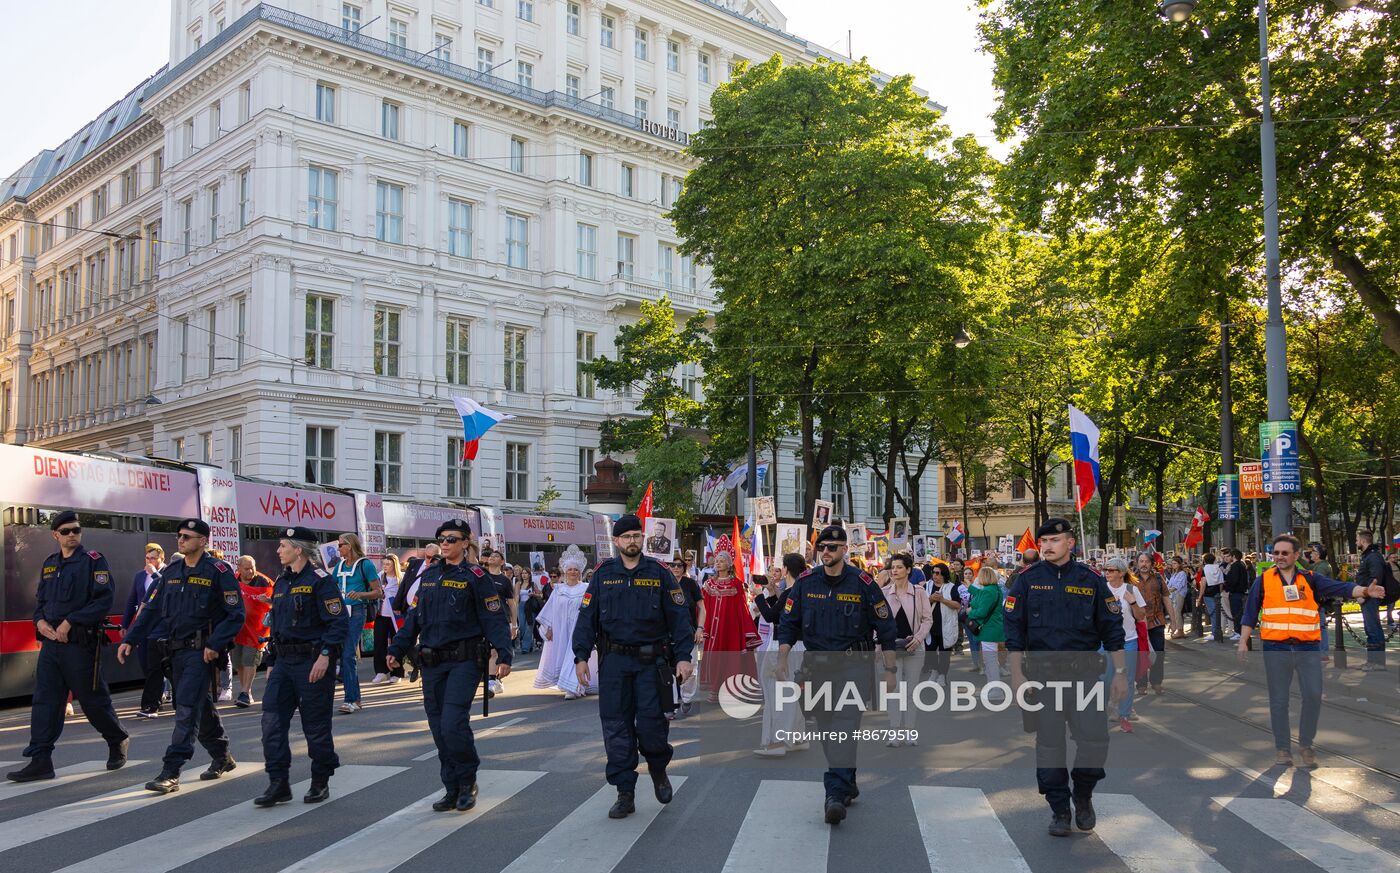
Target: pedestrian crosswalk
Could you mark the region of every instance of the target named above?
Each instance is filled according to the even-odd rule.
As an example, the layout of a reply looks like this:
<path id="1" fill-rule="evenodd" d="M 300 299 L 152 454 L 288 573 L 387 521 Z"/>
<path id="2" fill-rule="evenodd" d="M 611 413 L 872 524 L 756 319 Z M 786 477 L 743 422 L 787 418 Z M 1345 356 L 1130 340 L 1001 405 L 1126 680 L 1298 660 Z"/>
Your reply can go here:
<path id="1" fill-rule="evenodd" d="M 94 760 L 55 769 L 55 778 L 24 783 L 4 782 L 0 784 L 0 801 L 8 800 L 36 792 L 59 787 L 90 778 L 107 772 L 105 760 Z M 144 764 L 146 761 L 128 761 L 127 767 Z"/>
<path id="2" fill-rule="evenodd" d="M 1195 802 L 1202 814 L 1182 817 L 1179 797 L 1101 792 L 1094 797 L 1098 816 L 1095 832 L 1058 840 L 1045 834 L 1045 807 L 1027 788 L 881 784 L 872 778 L 846 823 L 836 829 L 821 822 L 821 783 L 693 771 L 671 774 L 675 800 L 665 808 L 654 800 L 644 771 L 639 781 L 635 814 L 619 821 L 606 818 L 616 792 L 610 785 L 583 794 L 580 780 L 596 785 L 597 776 L 524 769 L 484 769 L 478 774 L 479 800 L 469 813 L 432 813 L 430 806 L 441 794 L 433 768 L 355 764 L 341 767 L 332 780 L 332 798 L 317 806 L 299 802 L 309 784 L 294 786 L 294 802 L 263 810 L 250 803 L 262 769 L 243 765 L 218 781 L 187 780 L 174 795 L 153 795 L 126 771 L 107 772 L 100 761 L 64 767 L 59 778 L 29 786 L 0 785 L 0 868 L 44 854 L 51 839 L 82 847 L 86 828 L 112 836 L 102 823 L 121 816 L 142 817 L 150 805 L 161 804 L 162 829 L 116 846 L 94 839 L 90 854 L 58 873 L 105 873 L 116 870 L 168 873 L 304 817 L 293 840 L 274 841 L 282 854 L 257 866 L 282 873 L 417 873 L 439 867 L 444 856 L 509 843 L 480 873 L 619 873 L 641 866 L 661 848 L 674 861 L 668 869 L 706 873 L 764 873 L 776 869 L 833 871 L 853 843 L 872 865 L 931 871 L 999 870 L 1009 873 L 1102 869 L 1149 873 L 1245 873 L 1259 857 L 1279 858 L 1278 869 L 1319 869 L 1328 873 L 1367 873 L 1400 869 L 1394 826 L 1377 832 L 1374 817 L 1400 816 L 1396 803 L 1371 803 L 1371 832 L 1358 831 L 1354 816 L 1306 808 L 1287 797 L 1208 797 Z M 38 790 L 53 789 L 52 805 L 35 812 L 40 795 L 13 806 L 9 801 Z M 701 819 L 725 838 L 710 841 L 692 823 Z M 320 838 L 324 824 L 351 819 L 359 823 L 353 832 L 329 827 Z M 74 800 L 90 779 L 103 793 Z M 203 799 L 191 808 L 180 803 L 196 793 Z"/>

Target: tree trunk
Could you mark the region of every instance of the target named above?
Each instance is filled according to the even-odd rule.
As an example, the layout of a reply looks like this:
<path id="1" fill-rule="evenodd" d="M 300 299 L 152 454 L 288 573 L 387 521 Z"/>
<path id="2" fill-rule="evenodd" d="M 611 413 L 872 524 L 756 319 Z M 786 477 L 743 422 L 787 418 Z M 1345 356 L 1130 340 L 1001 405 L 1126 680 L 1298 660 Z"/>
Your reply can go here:
<path id="1" fill-rule="evenodd" d="M 1323 461 L 1301 426 L 1298 431 L 1300 440 L 1310 460 L 1314 479 L 1314 495 L 1316 499 L 1317 509 L 1315 514 L 1321 526 L 1321 542 L 1330 544 L 1332 540 Z"/>
<path id="2" fill-rule="evenodd" d="M 1352 252 L 1343 250 L 1339 242 L 1335 240 L 1326 246 L 1334 267 L 1341 272 L 1357 293 L 1364 306 L 1372 315 L 1378 324 L 1383 342 L 1396 356 L 1400 358 L 1400 313 L 1397 309 L 1397 300 L 1380 285 L 1360 258 Z"/>
<path id="3" fill-rule="evenodd" d="M 1382 468 L 1384 477 L 1383 488 L 1383 510 L 1380 542 L 1387 548 L 1391 542 L 1394 504 L 1392 458 L 1390 444 L 1382 443 Z"/>
<path id="4" fill-rule="evenodd" d="M 1159 531 L 1164 530 L 1164 484 L 1166 467 L 1165 463 L 1161 463 L 1154 468 L 1154 481 L 1156 500 L 1154 528 Z"/>

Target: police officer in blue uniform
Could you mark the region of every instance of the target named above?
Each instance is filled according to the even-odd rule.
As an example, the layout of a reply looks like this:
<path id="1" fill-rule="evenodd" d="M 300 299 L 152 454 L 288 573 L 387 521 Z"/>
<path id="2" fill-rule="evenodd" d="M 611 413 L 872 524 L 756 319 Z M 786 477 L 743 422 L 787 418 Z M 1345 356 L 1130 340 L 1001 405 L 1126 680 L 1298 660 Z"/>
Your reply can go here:
<path id="1" fill-rule="evenodd" d="M 147 602 L 118 648 L 118 660 L 123 663 L 134 645 L 147 640 L 158 619 L 164 618 L 168 635 L 166 645 L 172 666 L 175 707 L 175 724 L 160 774 L 144 787 L 161 795 L 178 790 L 180 769 L 192 757 L 195 737 L 211 756 L 211 764 L 200 776 L 201 780 L 215 780 L 236 767 L 228 749 L 229 743 L 216 710 L 214 698 L 215 664 L 242 626 L 244 615 L 242 596 L 232 568 L 206 552 L 210 526 L 198 518 L 182 520 L 177 531 L 177 549 L 183 559 L 169 563 L 147 596 Z"/>
<path id="2" fill-rule="evenodd" d="M 1083 831 L 1093 830 L 1096 821 L 1091 792 L 1103 777 L 1108 748 L 1108 733 L 1103 708 L 1076 708 L 1080 685 L 1098 684 L 1104 669 L 1100 647 L 1113 658 L 1116 667 L 1110 696 L 1115 699 L 1127 693 L 1123 646 L 1125 637 L 1120 604 L 1102 576 L 1072 558 L 1076 537 L 1068 520 L 1051 517 L 1036 530 L 1041 560 L 1014 577 L 1004 604 L 1004 626 L 1013 688 L 1019 691 L 1027 679 L 1043 684 L 1034 701 L 1044 707 L 1035 714 L 1037 782 L 1053 813 L 1048 833 L 1060 837 L 1070 834 L 1070 804 L 1073 799 L 1075 824 Z M 1074 770 L 1067 770 L 1066 725 L 1077 743 Z M 1059 695 L 1043 685 L 1049 682 L 1070 682 Z"/>
<path id="3" fill-rule="evenodd" d="M 895 651 L 897 625 L 882 591 L 869 575 L 846 562 L 847 535 L 843 526 L 829 525 L 818 534 L 816 552 L 821 565 L 802 574 L 788 591 L 776 633 L 779 644 L 778 679 L 791 679 L 788 661 L 792 645 L 801 640 L 805 644 L 804 667 L 811 665 L 813 685 L 831 682 L 833 703 L 842 699 L 842 690 L 851 682 L 859 689 L 862 700 L 868 696 L 871 667 L 870 654 L 874 652 L 873 636 L 879 640 L 883 665 L 882 685 L 892 689 L 896 672 Z M 846 818 L 847 808 L 859 795 L 856 779 L 856 744 L 852 734 L 860 727 L 861 711 L 858 705 L 819 710 L 815 715 L 829 769 L 824 773 L 824 819 L 835 826 Z M 849 738 L 843 742 L 833 736 L 843 733 Z"/>
<path id="4" fill-rule="evenodd" d="M 80 701 L 84 715 L 109 744 L 108 770 L 121 768 L 127 761 L 128 734 L 119 724 L 101 668 L 101 645 L 107 641 L 101 627 L 111 611 L 113 597 L 110 570 L 103 554 L 81 550 L 81 526 L 75 511 L 57 513 L 50 526 L 60 550 L 44 560 L 37 593 L 37 603 L 33 618 L 40 646 L 32 701 L 30 742 L 22 754 L 30 759 L 24 768 L 6 774 L 10 781 L 25 782 L 55 778 L 51 755 L 63 728 L 65 706 L 70 692 Z"/>
<path id="5" fill-rule="evenodd" d="M 685 595 L 667 567 L 642 554 L 642 524 L 636 515 L 623 515 L 612 527 L 617 556 L 599 563 L 585 593 L 572 640 L 576 674 L 582 688 L 589 685 L 588 659 L 596 644 L 599 654 L 599 710 L 607 759 L 606 780 L 618 789 L 618 798 L 607 814 L 617 820 L 635 812 L 635 789 L 639 756 L 645 757 L 657 800 L 664 805 L 671 802 L 673 791 L 665 770 L 673 756 L 665 713 L 671 705 L 673 681 L 684 682 L 692 673 L 693 631 Z"/>
<path id="6" fill-rule="evenodd" d="M 339 765 L 332 737 L 332 709 L 336 679 L 330 660 L 341 652 L 350 628 L 337 580 L 319 566 L 315 535 L 304 527 L 287 528 L 276 550 L 283 569 L 273 586 L 270 619 L 271 652 L 274 658 L 263 697 L 262 740 L 269 786 L 253 803 L 265 808 L 291 800 L 289 728 L 293 712 L 300 708 L 302 726 L 311 763 L 311 784 L 303 802 L 316 804 L 329 798 L 329 779 Z"/>
<path id="7" fill-rule="evenodd" d="M 470 709 L 478 687 L 483 684 L 491 649 L 496 652 L 498 676 L 503 679 L 509 674 L 512 655 L 507 606 L 483 569 L 466 558 L 472 534 L 466 520 L 458 519 L 445 522 L 435 531 L 443 560 L 421 571 L 416 602 L 390 647 L 386 662 L 393 670 L 416 643 L 421 647 L 413 660 L 420 665 L 426 714 L 438 752 L 445 795 L 431 806 L 436 811 L 467 811 L 475 806 L 478 794 L 476 777 L 480 762 L 469 721 Z"/>

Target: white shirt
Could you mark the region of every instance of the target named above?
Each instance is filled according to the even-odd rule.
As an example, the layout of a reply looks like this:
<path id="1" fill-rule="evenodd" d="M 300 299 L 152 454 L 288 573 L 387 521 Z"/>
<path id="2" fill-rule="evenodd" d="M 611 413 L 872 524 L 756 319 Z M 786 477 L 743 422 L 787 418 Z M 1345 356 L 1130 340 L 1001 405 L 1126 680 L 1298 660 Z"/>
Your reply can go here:
<path id="1" fill-rule="evenodd" d="M 1204 581 L 1204 586 L 1209 587 L 1222 585 L 1224 581 L 1224 569 L 1220 563 L 1215 563 L 1204 565 L 1202 569 Z"/>
<path id="2" fill-rule="evenodd" d="M 1135 602 L 1137 606 L 1145 608 L 1145 601 L 1140 591 L 1135 587 L 1130 588 L 1127 582 L 1115 590 L 1111 584 L 1109 587 L 1119 601 L 1125 637 L 1125 642 L 1135 641 L 1138 637 L 1136 625 L 1136 620 L 1133 616 L 1131 604 Z"/>

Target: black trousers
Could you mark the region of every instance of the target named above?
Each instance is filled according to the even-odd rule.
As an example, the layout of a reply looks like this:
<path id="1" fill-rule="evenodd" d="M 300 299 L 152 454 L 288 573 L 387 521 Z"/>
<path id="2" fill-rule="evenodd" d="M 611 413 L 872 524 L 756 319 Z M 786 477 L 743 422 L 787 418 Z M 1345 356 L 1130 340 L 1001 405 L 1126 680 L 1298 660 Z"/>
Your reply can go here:
<path id="1" fill-rule="evenodd" d="M 385 674 L 400 677 L 404 677 L 404 670 L 400 662 L 400 666 L 391 670 L 387 664 L 388 647 L 392 643 L 396 630 L 394 619 L 377 614 L 375 618 L 373 633 L 374 642 L 373 663 L 376 674 Z"/>
<path id="2" fill-rule="evenodd" d="M 136 653 L 143 672 L 144 682 L 139 707 L 142 712 L 159 712 L 164 691 L 165 682 L 173 677 L 169 660 L 162 656 L 159 647 L 149 642 L 136 645 Z"/>

